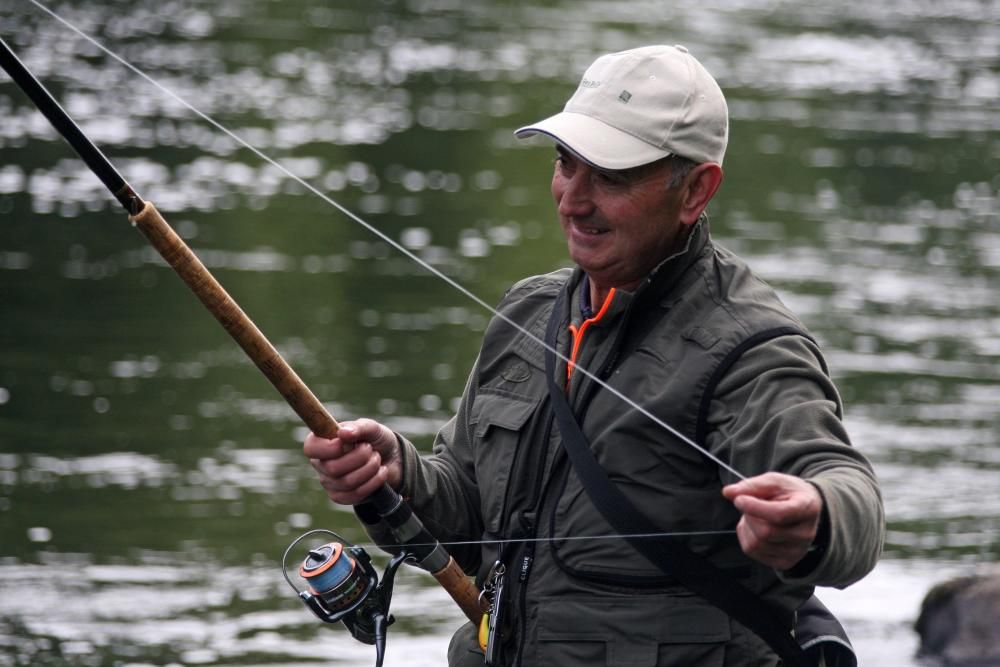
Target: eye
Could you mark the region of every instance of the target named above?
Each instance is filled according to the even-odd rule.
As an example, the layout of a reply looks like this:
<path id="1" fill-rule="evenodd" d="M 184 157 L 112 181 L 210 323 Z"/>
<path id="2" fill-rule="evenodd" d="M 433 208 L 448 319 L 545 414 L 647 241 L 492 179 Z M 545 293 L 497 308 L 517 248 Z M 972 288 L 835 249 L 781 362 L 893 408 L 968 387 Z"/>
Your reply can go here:
<path id="1" fill-rule="evenodd" d="M 596 182 L 609 186 L 618 187 L 627 186 L 630 182 L 629 175 L 625 172 L 619 171 L 595 170 L 595 177 Z"/>
<path id="2" fill-rule="evenodd" d="M 555 168 L 564 175 L 571 176 L 575 168 L 575 163 L 572 157 L 567 154 L 560 151 L 556 155 L 554 160 Z"/>

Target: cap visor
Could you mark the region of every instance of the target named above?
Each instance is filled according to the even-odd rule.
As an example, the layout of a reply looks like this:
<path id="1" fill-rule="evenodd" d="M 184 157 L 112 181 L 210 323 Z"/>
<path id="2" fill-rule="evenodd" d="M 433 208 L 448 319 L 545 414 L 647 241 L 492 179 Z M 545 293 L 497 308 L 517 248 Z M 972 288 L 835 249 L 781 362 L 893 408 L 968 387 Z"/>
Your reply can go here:
<path id="1" fill-rule="evenodd" d="M 669 151 L 661 149 L 592 117 L 572 112 L 562 112 L 534 124 L 515 130 L 515 137 L 524 138 L 537 134 L 547 135 L 589 163 L 599 168 L 611 170 L 622 170 L 650 163 L 671 155 Z"/>

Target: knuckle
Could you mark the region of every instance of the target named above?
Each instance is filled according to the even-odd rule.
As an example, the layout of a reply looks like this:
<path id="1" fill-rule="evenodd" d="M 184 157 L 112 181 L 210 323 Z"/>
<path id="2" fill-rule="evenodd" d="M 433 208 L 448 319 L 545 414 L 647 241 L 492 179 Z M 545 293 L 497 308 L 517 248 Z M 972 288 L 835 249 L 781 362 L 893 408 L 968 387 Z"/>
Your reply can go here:
<path id="1" fill-rule="evenodd" d="M 762 543 L 767 543 L 775 540 L 776 532 L 773 527 L 765 523 L 760 523 L 754 527 L 754 535 L 756 540 Z"/>

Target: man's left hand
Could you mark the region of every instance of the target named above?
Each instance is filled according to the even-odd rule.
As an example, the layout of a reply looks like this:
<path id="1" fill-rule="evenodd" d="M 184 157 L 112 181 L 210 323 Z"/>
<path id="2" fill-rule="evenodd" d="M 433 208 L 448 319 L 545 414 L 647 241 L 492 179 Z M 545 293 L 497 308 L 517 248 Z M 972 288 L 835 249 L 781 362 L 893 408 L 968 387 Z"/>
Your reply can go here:
<path id="1" fill-rule="evenodd" d="M 743 515 L 737 526 L 737 534 L 742 549 L 749 557 L 778 570 L 790 570 L 804 557 L 815 540 L 823 507 L 823 498 L 812 484 L 800 478 L 780 473 L 770 472 L 723 487 L 723 494 Z"/>

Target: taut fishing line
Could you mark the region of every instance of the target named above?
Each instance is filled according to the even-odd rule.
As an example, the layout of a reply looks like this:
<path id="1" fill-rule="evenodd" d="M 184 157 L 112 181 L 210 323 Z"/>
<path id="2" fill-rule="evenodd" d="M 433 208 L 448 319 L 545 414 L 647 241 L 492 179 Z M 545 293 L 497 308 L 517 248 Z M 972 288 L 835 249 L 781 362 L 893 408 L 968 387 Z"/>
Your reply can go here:
<path id="1" fill-rule="evenodd" d="M 300 177 L 165 86 L 37 0 L 28 0 L 34 5 L 182 105 L 208 123 L 299 184 L 350 219 L 370 232 L 489 312 L 555 355 L 564 362 L 569 363 L 569 359 L 559 351 L 551 348 L 543 340 L 503 314 L 465 287 L 443 273 L 387 235 Z M 587 377 L 659 426 L 677 439 L 694 449 L 740 480 L 747 477 L 694 441 L 585 368 L 576 366 L 575 370 Z"/>
<path id="2" fill-rule="evenodd" d="M 633 539 L 656 539 L 664 537 L 704 537 L 736 534 L 734 529 L 727 530 L 679 531 L 664 533 L 660 532 L 648 533 L 621 533 L 586 536 L 568 536 L 524 538 L 507 538 L 492 540 L 442 541 L 434 543 L 445 547 L 458 546 L 469 546 L 486 544 L 515 543 L 519 544 L 549 542 L 567 542 L 618 539 L 628 538 Z M 400 548 L 408 546 L 433 546 L 418 543 L 396 544 L 380 543 L 358 543 L 357 546 L 384 549 Z"/>

